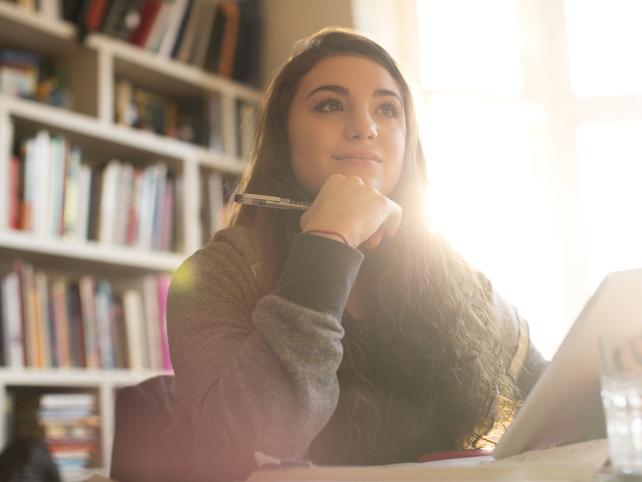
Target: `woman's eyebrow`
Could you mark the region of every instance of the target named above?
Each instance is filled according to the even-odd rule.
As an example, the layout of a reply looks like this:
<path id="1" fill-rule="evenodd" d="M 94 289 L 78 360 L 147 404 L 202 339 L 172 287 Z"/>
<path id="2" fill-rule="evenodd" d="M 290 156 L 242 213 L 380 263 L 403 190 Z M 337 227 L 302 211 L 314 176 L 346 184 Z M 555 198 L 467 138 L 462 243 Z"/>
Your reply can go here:
<path id="1" fill-rule="evenodd" d="M 349 95 L 349 90 L 341 85 L 333 84 L 325 84 L 327 85 L 322 85 L 314 89 L 307 94 L 306 98 L 308 98 L 320 91 L 329 91 L 341 95 Z M 374 91 L 374 96 L 391 96 L 396 97 L 399 101 L 403 103 L 403 102 L 399 94 L 392 90 L 386 89 L 378 89 Z"/>
<path id="2" fill-rule="evenodd" d="M 374 94 L 374 96 L 392 96 L 396 97 L 403 105 L 403 102 L 399 94 L 396 92 L 392 90 L 384 89 L 377 89 Z"/>
<path id="3" fill-rule="evenodd" d="M 322 85 L 312 90 L 306 97 L 307 98 L 311 97 L 311 96 L 320 91 L 329 91 L 341 95 L 349 95 L 349 90 L 342 86 L 334 84 L 328 84 L 326 85 Z"/>

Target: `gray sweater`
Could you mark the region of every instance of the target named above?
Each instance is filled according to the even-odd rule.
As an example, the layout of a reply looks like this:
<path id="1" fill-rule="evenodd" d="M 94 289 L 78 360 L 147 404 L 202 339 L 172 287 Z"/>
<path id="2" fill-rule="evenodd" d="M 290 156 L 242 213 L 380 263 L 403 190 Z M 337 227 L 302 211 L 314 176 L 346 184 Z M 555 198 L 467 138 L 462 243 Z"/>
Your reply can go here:
<path id="1" fill-rule="evenodd" d="M 214 239 L 187 260 L 174 275 L 168 299 L 168 326 L 171 354 L 178 386 L 200 447 L 198 471 L 217 475 L 222 480 L 242 479 L 255 465 L 255 451 L 281 459 L 316 458 L 309 448 L 331 419 L 340 399 L 340 384 L 336 373 L 342 361 L 344 329 L 342 322 L 344 308 L 363 259 L 362 253 L 341 243 L 317 236 L 301 234 L 295 236 L 291 250 L 279 280 L 270 294 L 262 295 L 256 276 L 259 267 L 257 250 L 248 229 L 238 226 L 218 232 Z M 529 390 L 544 366 L 542 357 L 529 343 L 527 326 L 510 307 L 502 304 L 497 307 L 513 320 L 515 353 L 511 368 L 524 392 Z"/>

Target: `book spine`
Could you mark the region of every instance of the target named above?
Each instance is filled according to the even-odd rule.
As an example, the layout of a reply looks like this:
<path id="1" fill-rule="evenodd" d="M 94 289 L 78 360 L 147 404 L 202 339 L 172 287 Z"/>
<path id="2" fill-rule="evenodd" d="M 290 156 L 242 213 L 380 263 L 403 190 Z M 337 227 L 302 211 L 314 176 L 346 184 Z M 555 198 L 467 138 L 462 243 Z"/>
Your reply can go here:
<path id="1" fill-rule="evenodd" d="M 102 280 L 97 282 L 96 287 L 96 308 L 97 332 L 99 344 L 101 367 L 107 369 L 116 368 L 116 356 L 114 344 L 112 337 L 112 326 L 113 322 L 112 315 L 112 296 L 111 287 L 108 282 Z"/>
<path id="2" fill-rule="evenodd" d="M 81 188 L 80 186 L 81 160 L 82 154 L 79 148 L 74 147 L 69 150 L 69 154 L 65 176 L 65 188 L 63 214 L 63 236 L 68 239 L 81 239 L 79 232 L 81 204 L 80 193 Z"/>
<path id="3" fill-rule="evenodd" d="M 167 328 L 166 309 L 168 292 L 171 280 L 170 275 L 159 275 L 157 279 L 158 295 L 159 315 L 161 350 L 162 369 L 169 371 L 173 370 L 169 348 Z"/>
<path id="4" fill-rule="evenodd" d="M 48 285 L 46 273 L 38 271 L 35 275 L 36 305 L 38 322 L 40 326 L 40 337 L 39 350 L 41 354 L 42 367 L 53 368 L 51 335 L 50 330 Z"/>
<path id="5" fill-rule="evenodd" d="M 93 277 L 89 276 L 82 276 L 79 281 L 80 307 L 82 315 L 83 331 L 85 339 L 86 367 L 96 369 L 100 367 L 99 348 L 98 343 L 95 298 L 95 282 Z"/>
<path id="6" fill-rule="evenodd" d="M 14 368 L 20 368 L 24 367 L 24 352 L 22 322 L 22 308 L 21 303 L 15 301 L 20 299 L 20 281 L 17 273 L 10 271 L 2 281 L 2 294 L 3 300 L 2 307 L 3 323 L 2 327 L 3 331 L 3 339 L 4 347 L 3 351 L 5 355 L 4 363 L 7 367 Z"/>

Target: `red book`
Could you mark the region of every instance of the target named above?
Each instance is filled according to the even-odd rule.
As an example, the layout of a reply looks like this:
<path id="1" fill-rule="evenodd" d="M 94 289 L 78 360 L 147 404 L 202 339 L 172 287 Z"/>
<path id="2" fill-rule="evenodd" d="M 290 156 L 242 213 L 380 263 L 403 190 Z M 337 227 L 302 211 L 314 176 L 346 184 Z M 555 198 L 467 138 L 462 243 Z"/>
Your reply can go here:
<path id="1" fill-rule="evenodd" d="M 85 26 L 88 32 L 99 30 L 102 24 L 108 2 L 107 0 L 91 0 L 91 4 L 90 4 L 86 14 L 85 21 Z"/>
<path id="2" fill-rule="evenodd" d="M 130 42 L 142 47 L 144 46 L 151 31 L 155 20 L 162 6 L 162 0 L 146 0 L 140 11 L 141 19 L 138 27 L 131 35 L 129 39 Z"/>
<path id="3" fill-rule="evenodd" d="M 228 1 L 220 4 L 220 8 L 225 12 L 225 24 L 218 73 L 225 77 L 231 78 L 233 74 L 238 37 L 240 20 L 240 12 L 238 4 L 235 2 Z"/>

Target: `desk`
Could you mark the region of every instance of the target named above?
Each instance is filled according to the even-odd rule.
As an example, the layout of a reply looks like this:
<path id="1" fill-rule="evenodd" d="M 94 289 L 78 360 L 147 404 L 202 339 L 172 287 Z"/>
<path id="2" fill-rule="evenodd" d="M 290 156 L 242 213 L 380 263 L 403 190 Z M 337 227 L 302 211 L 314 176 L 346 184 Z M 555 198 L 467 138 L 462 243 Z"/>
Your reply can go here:
<path id="1" fill-rule="evenodd" d="M 413 481 L 440 482 L 539 481 L 560 481 L 573 482 L 606 481 L 611 477 L 607 472 L 601 472 L 608 459 L 608 446 L 605 438 L 558 447 L 532 451 L 497 461 L 489 461 L 487 456 L 480 459 L 477 464 L 471 464 L 471 458 L 463 459 L 461 464 L 451 461 L 444 461 L 373 466 L 331 467 L 327 466 L 279 468 L 256 471 L 252 473 L 246 482 L 291 482 L 295 481 L 308 482 L 386 482 Z"/>

